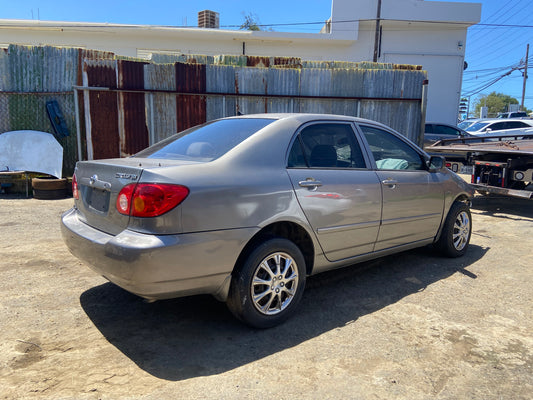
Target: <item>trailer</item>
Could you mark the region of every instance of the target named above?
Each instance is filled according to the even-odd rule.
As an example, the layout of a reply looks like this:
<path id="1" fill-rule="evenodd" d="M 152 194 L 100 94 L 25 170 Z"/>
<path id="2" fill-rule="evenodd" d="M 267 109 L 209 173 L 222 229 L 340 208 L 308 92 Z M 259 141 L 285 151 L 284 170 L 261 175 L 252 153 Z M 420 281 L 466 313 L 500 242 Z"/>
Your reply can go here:
<path id="1" fill-rule="evenodd" d="M 479 137 L 441 140 L 428 148 L 429 153 L 443 155 L 446 159 L 446 166 L 453 171 L 459 173 L 471 173 L 471 186 L 479 193 L 484 195 L 493 194 L 529 199 L 533 199 L 533 133 L 523 133 L 515 136 L 503 136 Z"/>

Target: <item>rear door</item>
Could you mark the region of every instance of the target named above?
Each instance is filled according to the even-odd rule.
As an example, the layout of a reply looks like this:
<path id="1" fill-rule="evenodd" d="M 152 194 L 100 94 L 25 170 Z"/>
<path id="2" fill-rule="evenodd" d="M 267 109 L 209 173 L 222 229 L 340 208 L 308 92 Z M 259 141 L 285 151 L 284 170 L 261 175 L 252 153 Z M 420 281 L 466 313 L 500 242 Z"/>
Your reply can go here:
<path id="1" fill-rule="evenodd" d="M 292 145 L 289 156 L 287 171 L 300 204 L 326 256 L 330 261 L 334 261 L 366 253 L 372 252 L 378 234 L 381 212 L 381 187 L 376 173 L 367 167 L 369 160 L 363 153 L 354 132 L 352 123 L 326 122 L 307 124 L 300 131 Z"/>
<path id="2" fill-rule="evenodd" d="M 410 243 L 435 237 L 441 222 L 444 203 L 444 193 L 438 173 L 431 173 L 426 169 L 424 157 L 410 144 L 394 134 L 380 127 L 359 125 L 371 151 L 383 193 L 383 205 L 381 219 L 381 225 L 375 249 L 377 251 Z"/>

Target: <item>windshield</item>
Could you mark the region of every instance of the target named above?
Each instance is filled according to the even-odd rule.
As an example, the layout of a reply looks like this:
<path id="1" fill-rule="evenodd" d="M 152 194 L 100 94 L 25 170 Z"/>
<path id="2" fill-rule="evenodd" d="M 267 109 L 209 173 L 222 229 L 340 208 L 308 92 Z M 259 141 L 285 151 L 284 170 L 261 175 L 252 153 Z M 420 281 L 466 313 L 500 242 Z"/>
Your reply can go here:
<path id="1" fill-rule="evenodd" d="M 465 130 L 470 132 L 479 131 L 483 129 L 490 124 L 487 122 L 477 122 L 466 128 Z"/>
<path id="2" fill-rule="evenodd" d="M 240 119 L 229 119 L 213 121 L 184 131 L 159 142 L 148 148 L 134 155 L 134 157 L 179 160 L 201 161 L 206 162 L 211 161 L 220 157 L 249 137 L 274 121 L 273 119 L 260 119 L 242 118 Z"/>
<path id="3" fill-rule="evenodd" d="M 459 128 L 465 130 L 465 129 L 475 123 L 473 122 L 475 121 L 463 121 L 457 125 L 458 127 Z"/>

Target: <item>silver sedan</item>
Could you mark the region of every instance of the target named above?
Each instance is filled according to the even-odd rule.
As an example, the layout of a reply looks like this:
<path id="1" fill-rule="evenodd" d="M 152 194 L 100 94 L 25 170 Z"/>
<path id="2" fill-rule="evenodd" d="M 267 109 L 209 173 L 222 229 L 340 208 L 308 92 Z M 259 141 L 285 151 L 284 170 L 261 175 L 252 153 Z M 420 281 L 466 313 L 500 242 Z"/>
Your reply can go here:
<path id="1" fill-rule="evenodd" d="M 263 114 L 220 119 L 182 132 L 152 146 L 130 158 L 78 162 L 73 180 L 74 207 L 62 216 L 62 233 L 70 251 L 110 281 L 133 293 L 151 300 L 199 294 L 211 294 L 227 304 L 235 316 L 251 326 L 263 328 L 278 325 L 293 313 L 301 299 L 307 276 L 339 267 L 430 244 L 447 256 L 459 257 L 467 250 L 471 232 L 469 202 L 472 192 L 464 181 L 443 166 L 443 158 L 436 156 L 431 157 L 401 135 L 387 127 L 373 121 L 343 116 L 299 114 Z"/>

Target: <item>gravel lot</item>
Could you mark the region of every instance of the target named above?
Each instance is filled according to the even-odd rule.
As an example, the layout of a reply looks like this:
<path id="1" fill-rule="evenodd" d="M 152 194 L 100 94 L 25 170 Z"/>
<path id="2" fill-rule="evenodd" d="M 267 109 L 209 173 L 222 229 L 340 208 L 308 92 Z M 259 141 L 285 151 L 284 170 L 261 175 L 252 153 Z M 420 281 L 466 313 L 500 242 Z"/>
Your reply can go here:
<path id="1" fill-rule="evenodd" d="M 532 399 L 533 387 L 533 278 L 531 250 L 533 246 L 533 202 L 513 199 L 475 198 L 473 209 L 474 230 L 468 255 L 459 259 L 444 259 L 434 255 L 428 247 L 363 265 L 331 272 L 310 279 L 298 315 L 280 327 L 264 331 L 252 330 L 235 321 L 223 304 L 207 296 L 178 299 L 149 304 L 105 281 L 69 254 L 60 237 L 59 216 L 72 205 L 72 199 L 49 201 L 0 197 L 0 399 L 274 399 Z"/>

